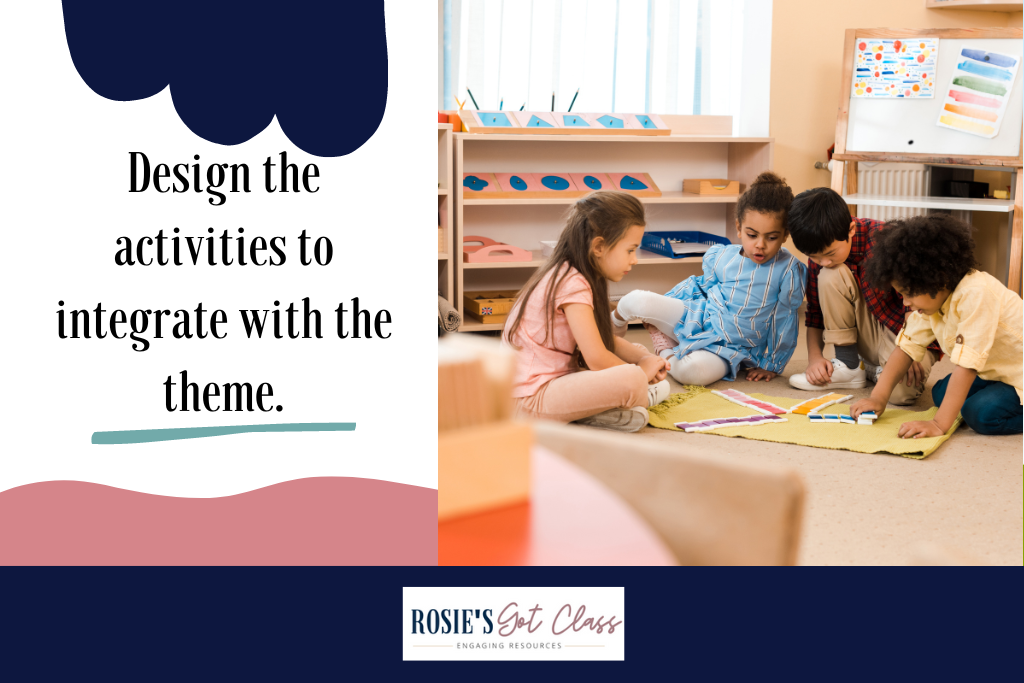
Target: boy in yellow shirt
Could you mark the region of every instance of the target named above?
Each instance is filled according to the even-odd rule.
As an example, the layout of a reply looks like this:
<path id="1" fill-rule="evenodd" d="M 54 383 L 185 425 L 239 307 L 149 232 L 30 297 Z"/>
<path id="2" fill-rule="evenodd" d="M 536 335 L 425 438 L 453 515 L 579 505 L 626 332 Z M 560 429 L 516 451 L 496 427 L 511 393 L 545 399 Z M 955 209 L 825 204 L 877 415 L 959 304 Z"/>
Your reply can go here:
<path id="1" fill-rule="evenodd" d="M 855 418 L 867 410 L 882 415 L 890 394 L 912 363 L 922 357 L 927 346 L 936 340 L 957 368 L 932 388 L 933 401 L 939 408 L 933 420 L 906 422 L 898 434 L 904 438 L 934 437 L 946 433 L 960 413 L 966 424 L 982 435 L 1021 434 L 1024 415 L 1022 370 L 1024 301 L 989 274 L 977 270 L 970 226 L 948 215 L 930 215 L 889 222 L 885 230 L 880 231 L 867 266 L 867 277 L 875 287 L 893 286 L 903 297 L 906 306 L 914 310 L 897 339 L 898 348 L 893 352 L 870 397 L 856 402 L 850 408 Z"/>

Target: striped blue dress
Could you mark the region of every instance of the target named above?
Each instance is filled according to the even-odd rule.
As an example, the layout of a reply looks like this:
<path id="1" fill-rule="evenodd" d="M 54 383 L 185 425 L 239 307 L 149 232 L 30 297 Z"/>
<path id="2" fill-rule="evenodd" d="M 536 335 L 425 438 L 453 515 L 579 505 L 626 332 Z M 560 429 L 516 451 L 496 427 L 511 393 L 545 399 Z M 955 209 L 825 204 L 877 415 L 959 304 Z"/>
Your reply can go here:
<path id="1" fill-rule="evenodd" d="M 760 265 L 741 254 L 741 244 L 714 246 L 703 257 L 703 276 L 691 276 L 671 290 L 666 295 L 686 302 L 685 314 L 676 325 L 675 334 L 680 343 L 673 351 L 680 358 L 694 350 L 705 350 L 716 354 L 731 366 L 725 379 L 733 381 L 741 367 L 756 367 L 777 373 L 782 372 L 796 348 L 799 326 L 798 309 L 804 298 L 807 268 L 784 248 L 769 261 Z"/>

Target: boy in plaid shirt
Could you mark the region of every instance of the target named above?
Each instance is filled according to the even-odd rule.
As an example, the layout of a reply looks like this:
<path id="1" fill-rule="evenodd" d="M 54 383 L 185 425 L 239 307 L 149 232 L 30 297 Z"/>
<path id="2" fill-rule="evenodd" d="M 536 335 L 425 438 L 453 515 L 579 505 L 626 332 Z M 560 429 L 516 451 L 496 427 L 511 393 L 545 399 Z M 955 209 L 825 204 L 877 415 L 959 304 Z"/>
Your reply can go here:
<path id="1" fill-rule="evenodd" d="M 817 391 L 864 387 L 877 379 L 890 356 L 897 347 L 896 338 L 905 323 L 907 313 L 902 296 L 892 288 L 878 289 L 868 283 L 865 271 L 875 237 L 884 224 L 870 219 L 850 218 L 848 206 L 839 194 L 829 188 L 816 188 L 797 194 L 790 209 L 789 226 L 794 245 L 809 258 L 808 271 L 806 324 L 809 359 L 806 372 L 791 376 L 790 385 L 804 390 Z M 932 344 L 919 362 L 914 362 L 891 395 L 890 402 L 897 405 L 911 405 L 922 393 L 930 371 L 940 352 Z M 826 359 L 822 353 L 827 342 L 835 347 L 835 359 Z"/>

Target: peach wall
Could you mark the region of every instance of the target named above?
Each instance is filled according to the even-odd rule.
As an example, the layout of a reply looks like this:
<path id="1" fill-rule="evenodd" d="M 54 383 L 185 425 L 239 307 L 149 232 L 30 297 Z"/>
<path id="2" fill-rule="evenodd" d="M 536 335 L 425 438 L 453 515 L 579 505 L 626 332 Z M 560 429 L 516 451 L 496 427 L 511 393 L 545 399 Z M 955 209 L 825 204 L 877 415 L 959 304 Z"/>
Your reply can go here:
<path id="1" fill-rule="evenodd" d="M 940 9 L 926 10 L 923 0 L 775 0 L 773 6 L 770 123 L 770 134 L 775 137 L 775 170 L 786 178 L 796 192 L 830 183 L 830 173 L 813 168 L 814 161 L 826 159 L 825 151 L 834 143 L 835 121 L 839 98 L 839 84 L 845 29 L 850 28 L 941 28 L 1021 26 L 1021 14 Z"/>
<path id="2" fill-rule="evenodd" d="M 814 169 L 814 161 L 826 161 L 826 151 L 834 141 L 844 36 L 846 28 L 948 28 L 1022 26 L 1022 14 L 941 9 L 927 10 L 923 0 L 775 0 L 773 6 L 770 119 L 770 133 L 775 139 L 775 170 L 789 182 L 795 193 L 809 188 L 830 185 L 830 172 Z M 975 220 L 979 259 L 984 269 L 997 274 L 1001 262 L 1000 253 L 1006 238 L 1005 221 L 994 215 L 978 214 Z M 996 173 L 992 178 L 976 178 L 985 182 L 1000 182 Z M 791 242 L 786 246 L 795 252 Z"/>

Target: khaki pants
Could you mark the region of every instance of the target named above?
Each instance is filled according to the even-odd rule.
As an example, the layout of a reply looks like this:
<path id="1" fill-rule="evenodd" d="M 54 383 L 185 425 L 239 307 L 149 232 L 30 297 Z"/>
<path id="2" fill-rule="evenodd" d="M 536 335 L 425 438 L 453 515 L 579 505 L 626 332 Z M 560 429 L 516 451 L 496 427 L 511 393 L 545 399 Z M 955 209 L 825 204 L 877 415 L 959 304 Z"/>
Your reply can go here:
<path id="1" fill-rule="evenodd" d="M 883 367 L 896 348 L 896 336 L 872 315 L 853 274 L 845 264 L 831 269 L 822 268 L 818 274 L 819 300 L 824 320 L 824 343 L 843 346 L 857 344 L 859 354 L 869 364 Z M 925 388 L 908 386 L 902 378 L 888 401 L 896 406 L 913 404 Z M 927 351 L 921 363 L 926 379 L 937 358 L 933 352 Z"/>
<path id="2" fill-rule="evenodd" d="M 599 371 L 582 370 L 564 375 L 547 382 L 534 395 L 515 399 L 515 411 L 517 416 L 565 422 L 570 422 L 615 408 L 648 407 L 648 385 L 647 375 L 638 365 L 626 364 Z"/>

